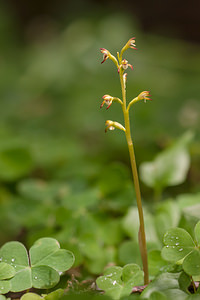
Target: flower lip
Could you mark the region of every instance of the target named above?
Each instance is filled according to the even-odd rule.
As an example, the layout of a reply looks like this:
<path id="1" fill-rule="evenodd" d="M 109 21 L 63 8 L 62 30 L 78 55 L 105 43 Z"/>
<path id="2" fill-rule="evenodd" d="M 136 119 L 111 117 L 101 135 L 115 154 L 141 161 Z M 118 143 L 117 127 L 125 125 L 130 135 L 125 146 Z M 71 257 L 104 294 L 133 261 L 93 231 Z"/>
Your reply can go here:
<path id="1" fill-rule="evenodd" d="M 133 71 L 133 66 L 130 64 L 127 63 L 129 62 L 125 59 L 123 59 L 120 66 L 118 70 L 118 74 L 119 72 L 120 67 L 122 67 L 125 71 L 129 66 Z"/>

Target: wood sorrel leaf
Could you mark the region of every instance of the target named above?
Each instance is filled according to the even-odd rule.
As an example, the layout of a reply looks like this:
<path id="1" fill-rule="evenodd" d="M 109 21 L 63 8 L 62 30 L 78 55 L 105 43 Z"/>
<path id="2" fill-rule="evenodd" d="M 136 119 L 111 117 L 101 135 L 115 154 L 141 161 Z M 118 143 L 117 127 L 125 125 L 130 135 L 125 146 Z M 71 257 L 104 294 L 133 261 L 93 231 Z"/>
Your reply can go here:
<path id="1" fill-rule="evenodd" d="M 25 294 L 19 299 L 24 300 L 40 300 L 44 299 L 44 298 L 34 293 L 27 293 Z"/>
<path id="2" fill-rule="evenodd" d="M 9 292 L 11 288 L 11 284 L 9 280 L 8 281 L 4 280 L 2 281 L 0 281 L 0 294 L 5 294 Z"/>
<path id="3" fill-rule="evenodd" d="M 15 267 L 13 267 L 10 265 L 6 263 L 2 262 L 0 264 L 0 280 L 8 279 L 13 277 L 14 276 L 16 272 L 14 268 Z"/>
<path id="4" fill-rule="evenodd" d="M 60 245 L 59 245 L 58 241 L 52 238 L 42 238 L 38 240 L 34 243 L 34 244 L 30 249 L 30 255 L 31 265 L 35 267 L 36 266 L 46 265 L 54 269 L 59 272 L 63 272 L 67 270 L 73 265 L 74 261 L 74 256 L 72 252 L 64 249 L 60 249 Z"/>
<path id="5" fill-rule="evenodd" d="M 52 268 L 48 266 L 45 265 L 43 266 L 32 267 L 32 275 L 31 273 L 32 279 L 32 285 L 34 288 L 43 289 L 49 288 L 55 286 L 59 281 L 60 277 L 58 272 Z"/>
<path id="6" fill-rule="evenodd" d="M 184 259 L 183 264 L 183 268 L 186 273 L 192 276 L 196 276 L 200 275 L 200 253 L 199 249 L 195 249 L 190 253 L 189 253 L 187 257 Z"/>
<path id="7" fill-rule="evenodd" d="M 118 299 L 124 296 L 128 296 L 131 292 L 133 287 L 136 285 L 142 284 L 143 280 L 143 273 L 138 265 L 134 264 L 131 264 L 124 266 L 124 268 L 118 267 L 111 267 L 106 270 L 104 275 L 97 278 L 97 284 L 100 289 L 105 290 L 106 294 L 114 299 Z"/>
<path id="8" fill-rule="evenodd" d="M 181 273 L 178 279 L 179 285 L 181 290 L 186 291 L 184 292 L 188 292 L 188 287 L 190 286 L 191 282 L 191 277 L 187 274 L 185 272 L 181 272 Z"/>
<path id="9" fill-rule="evenodd" d="M 165 246 L 162 250 L 162 256 L 165 260 L 173 262 L 177 262 L 182 259 L 194 249 L 195 245 L 192 239 L 192 238 L 188 232 L 181 228 L 173 228 L 169 230 L 168 230 L 164 236 L 163 242 Z"/>
<path id="10" fill-rule="evenodd" d="M 22 243 L 15 241 L 11 241 L 13 242 L 9 242 L 2 246 L 0 250 L 0 257 L 2 258 L 2 262 L 8 263 L 10 265 L 14 267 L 16 272 L 25 268 L 29 266 L 28 254 L 26 249 Z"/>
<path id="11" fill-rule="evenodd" d="M 151 299 L 150 296 L 156 291 L 163 293 L 168 297 L 166 298 L 172 300 L 170 299 L 182 300 L 186 299 L 187 295 L 187 294 L 180 290 L 178 281 L 179 273 L 163 273 L 159 275 L 145 288 L 146 289 L 142 292 L 141 297 L 143 299 Z"/>
<path id="12" fill-rule="evenodd" d="M 60 249 L 60 246 L 56 239 L 50 238 L 42 238 L 35 242 L 35 244 L 31 247 L 30 252 L 30 264 L 28 254 L 25 248 L 22 243 L 16 242 L 9 242 L 4 245 L 0 250 L 0 255 L 2 263 L 0 265 L 4 264 L 8 264 L 10 268 L 9 271 L 9 278 L 12 277 L 9 281 L 10 286 L 2 286 L 2 290 L 3 289 L 7 291 L 17 292 L 22 291 L 28 289 L 32 287 L 43 289 L 44 288 L 50 288 L 56 285 L 59 281 L 60 277 L 59 272 L 63 272 L 69 269 L 72 265 L 74 261 L 74 255 L 69 251 L 64 249 Z M 1 274 L 1 268 L 0 270 L 0 276 Z M 4 281 L 0 281 L 1 283 Z"/>
<path id="13" fill-rule="evenodd" d="M 161 257 L 161 251 L 159 250 L 153 250 L 149 252 L 148 257 L 149 268 L 150 274 L 154 276 L 165 269 L 167 271 L 166 269 L 170 268 L 169 264 Z"/>

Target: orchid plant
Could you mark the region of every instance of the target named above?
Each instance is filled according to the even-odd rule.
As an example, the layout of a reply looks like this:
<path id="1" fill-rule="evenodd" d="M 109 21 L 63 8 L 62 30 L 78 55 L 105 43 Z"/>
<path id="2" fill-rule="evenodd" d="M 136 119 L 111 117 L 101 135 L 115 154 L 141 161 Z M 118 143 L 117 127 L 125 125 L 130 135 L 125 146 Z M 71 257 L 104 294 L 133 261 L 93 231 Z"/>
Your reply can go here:
<path id="1" fill-rule="evenodd" d="M 129 66 L 133 70 L 133 66 L 125 59 L 123 57 L 124 52 L 130 48 L 137 49 L 135 43 L 135 38 L 131 38 L 125 45 L 122 49 L 121 52 L 117 52 L 117 58 L 110 53 L 107 49 L 103 48 L 100 49 L 103 56 L 103 61 L 100 63 L 104 63 L 108 59 L 112 60 L 116 66 L 120 81 L 122 94 L 122 99 L 115 97 L 111 96 L 107 94 L 102 97 L 103 101 L 100 107 L 101 109 L 105 103 L 107 105 L 107 109 L 111 106 L 113 102 L 117 102 L 121 105 L 124 117 L 124 126 L 116 121 L 107 120 L 105 124 L 106 126 L 105 133 L 109 130 L 119 129 L 125 132 L 125 134 L 129 151 L 133 180 L 135 188 L 136 196 L 139 218 L 139 231 L 138 235 L 140 252 L 142 260 L 144 275 L 144 284 L 148 284 L 149 282 L 147 252 L 144 219 L 141 197 L 140 187 L 137 168 L 135 156 L 133 143 L 131 135 L 130 121 L 129 116 L 129 111 L 132 105 L 141 100 L 148 101 L 146 100 L 151 100 L 149 91 L 145 91 L 141 92 L 138 96 L 134 98 L 128 103 L 126 97 L 126 91 L 127 73 L 125 73 Z"/>

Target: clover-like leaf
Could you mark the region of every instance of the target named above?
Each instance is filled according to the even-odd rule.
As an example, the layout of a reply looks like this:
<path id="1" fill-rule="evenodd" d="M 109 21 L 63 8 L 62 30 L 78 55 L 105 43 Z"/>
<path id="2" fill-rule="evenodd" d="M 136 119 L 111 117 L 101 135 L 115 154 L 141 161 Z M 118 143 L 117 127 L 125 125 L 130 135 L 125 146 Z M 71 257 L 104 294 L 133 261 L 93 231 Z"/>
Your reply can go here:
<path id="1" fill-rule="evenodd" d="M 0 250 L 0 256 L 3 263 L 7 263 L 13 268 L 15 273 L 13 278 L 8 281 L 10 285 L 3 288 L 9 291 L 16 292 L 22 291 L 33 287 L 41 289 L 50 288 L 56 285 L 59 281 L 60 277 L 59 272 L 63 272 L 69 269 L 72 265 L 74 261 L 74 255 L 69 251 L 64 249 L 60 249 L 60 246 L 56 239 L 50 238 L 42 238 L 35 242 L 35 244 L 31 247 L 30 252 L 30 258 L 25 248 L 22 243 L 16 242 L 9 242 L 4 245 Z"/>
<path id="2" fill-rule="evenodd" d="M 143 278 L 143 272 L 138 265 L 134 264 L 129 264 L 125 266 L 123 267 L 125 268 L 117 267 L 111 267 L 106 270 L 104 275 L 97 278 L 97 284 L 100 289 L 105 290 L 106 294 L 114 299 L 118 299 L 124 296 L 128 296 L 131 292 L 133 287 L 136 285 L 142 284 Z"/>
<path id="3" fill-rule="evenodd" d="M 40 300 L 44 299 L 44 298 L 37 294 L 33 293 L 28 293 L 24 294 L 20 299 L 23 300 Z"/>
<path id="4" fill-rule="evenodd" d="M 184 292 L 188 292 L 188 287 L 190 286 L 191 282 L 191 277 L 183 271 L 183 273 L 182 271 L 178 279 L 179 285 L 181 290 L 186 291 Z"/>
<path id="5" fill-rule="evenodd" d="M 10 265 L 6 263 L 2 262 L 0 264 L 0 281 L 3 280 L 12 278 L 15 274 L 16 272 L 14 268 L 15 267 L 13 267 Z"/>
<path id="6" fill-rule="evenodd" d="M 4 281 L 0 281 L 0 294 L 5 294 L 9 292 L 11 288 L 11 284 L 9 280 L 8 281 L 6 280 L 2 280 Z"/>
<path id="7" fill-rule="evenodd" d="M 161 256 L 161 251 L 159 250 L 153 250 L 149 252 L 148 257 L 149 270 L 150 274 L 154 276 L 160 272 L 164 270 L 166 271 L 169 270 L 170 266 L 169 265 Z"/>
<path id="8" fill-rule="evenodd" d="M 45 265 L 50 267 L 54 269 L 59 272 L 63 272 L 69 269 L 73 265 L 74 261 L 74 256 L 71 251 L 69 251 L 64 249 L 60 249 L 60 245 L 59 245 L 58 241 L 52 238 L 42 238 L 38 240 L 34 243 L 34 244 L 30 249 L 30 254 L 31 266 L 38 266 Z"/>
<path id="9" fill-rule="evenodd" d="M 167 273 L 167 272 L 159 275 L 148 285 L 142 293 L 141 296 L 142 299 L 152 299 L 151 296 L 152 294 L 152 298 L 155 292 L 156 291 L 160 292 L 166 295 L 166 298 L 172 300 L 172 299 L 181 300 L 185 300 L 187 296 L 187 294 L 179 289 L 179 285 L 178 281 L 179 273 Z M 157 296 L 157 292 L 156 295 L 154 296 Z M 155 298 L 155 299 L 159 299 L 158 298 Z M 163 298 L 159 298 L 160 299 L 162 299 Z"/>
<path id="10" fill-rule="evenodd" d="M 187 257 L 184 259 L 183 264 L 183 268 L 186 273 L 192 276 L 196 276 L 200 275 L 200 253 L 199 249 L 195 249 L 190 253 L 189 253 Z"/>
<path id="11" fill-rule="evenodd" d="M 168 230 L 164 236 L 163 243 L 164 241 L 165 246 L 162 250 L 162 256 L 165 260 L 173 262 L 177 262 L 182 259 L 187 255 L 194 249 L 195 245 L 192 238 L 189 233 L 185 230 L 181 228 L 173 228 L 169 230 Z"/>

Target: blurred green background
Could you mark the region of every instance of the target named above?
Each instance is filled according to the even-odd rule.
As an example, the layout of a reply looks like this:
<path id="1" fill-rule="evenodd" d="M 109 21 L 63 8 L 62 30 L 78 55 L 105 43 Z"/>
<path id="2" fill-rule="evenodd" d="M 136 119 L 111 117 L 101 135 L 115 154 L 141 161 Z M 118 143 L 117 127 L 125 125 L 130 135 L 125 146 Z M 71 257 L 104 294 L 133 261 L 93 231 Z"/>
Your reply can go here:
<path id="1" fill-rule="evenodd" d="M 87 269 L 95 275 L 100 272 L 108 261 L 124 262 L 124 249 L 118 257 L 115 246 L 128 236 L 120 229 L 121 219 L 133 202 L 134 196 L 130 173 L 128 152 L 123 133 L 115 131 L 104 134 L 104 124 L 107 119 L 115 120 L 123 123 L 122 113 L 119 106 L 114 103 L 109 110 L 99 109 L 104 93 L 121 98 L 119 80 L 114 64 L 108 60 L 102 65 L 101 47 L 105 48 L 115 55 L 131 37 L 136 36 L 137 51 L 131 50 L 127 51 L 126 57 L 133 66 L 135 71 L 128 70 L 127 96 L 130 100 L 144 90 L 150 90 L 153 101 L 146 103 L 137 103 L 131 111 L 132 130 L 135 144 L 138 167 L 142 162 L 153 160 L 156 155 L 174 142 L 187 131 L 194 132 L 194 137 L 189 146 L 191 161 L 189 170 L 183 184 L 165 188 L 161 198 L 175 197 L 181 193 L 195 193 L 200 191 L 200 43 L 196 4 L 191 2 L 188 7 L 184 1 L 179 11 L 173 7 L 171 1 L 163 8 L 158 0 L 150 7 L 147 1 L 142 4 L 138 1 L 129 2 L 109 1 L 10 1 L 0 2 L 0 190 L 0 222 L 1 226 L 0 243 L 16 238 L 29 245 L 37 238 L 43 236 L 54 236 L 65 246 L 75 252 L 77 256 L 76 265 L 85 263 Z M 151 188 L 142 183 L 142 188 L 145 204 L 151 205 L 154 196 Z M 106 256 L 99 245 L 105 246 Z"/>

